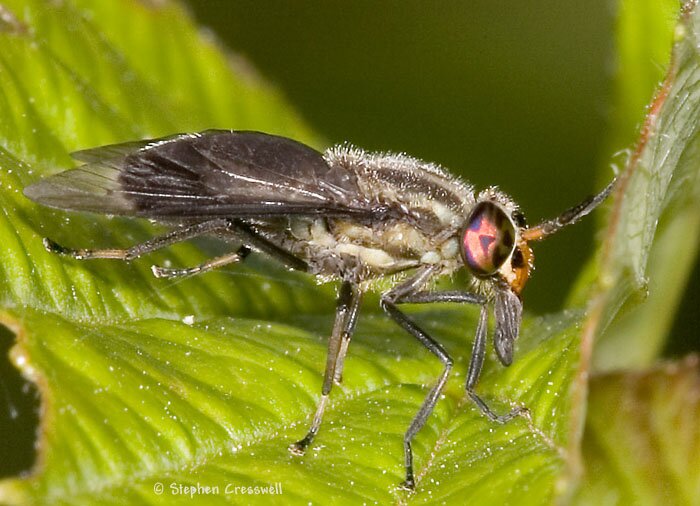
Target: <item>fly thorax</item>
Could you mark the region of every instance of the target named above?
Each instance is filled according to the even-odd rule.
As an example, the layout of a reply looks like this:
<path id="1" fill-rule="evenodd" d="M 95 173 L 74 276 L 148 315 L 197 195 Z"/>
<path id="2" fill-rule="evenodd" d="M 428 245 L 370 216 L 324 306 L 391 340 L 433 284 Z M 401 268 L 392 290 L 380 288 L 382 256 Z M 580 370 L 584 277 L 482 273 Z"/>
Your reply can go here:
<path id="1" fill-rule="evenodd" d="M 316 219 L 312 221 L 310 228 L 311 241 L 315 246 L 331 247 L 335 245 L 336 241 L 335 237 L 331 234 L 323 219 Z"/>
<path id="2" fill-rule="evenodd" d="M 457 237 L 452 237 L 446 241 L 441 244 L 439 248 L 440 253 L 443 259 L 450 260 L 459 258 L 459 241 Z"/>

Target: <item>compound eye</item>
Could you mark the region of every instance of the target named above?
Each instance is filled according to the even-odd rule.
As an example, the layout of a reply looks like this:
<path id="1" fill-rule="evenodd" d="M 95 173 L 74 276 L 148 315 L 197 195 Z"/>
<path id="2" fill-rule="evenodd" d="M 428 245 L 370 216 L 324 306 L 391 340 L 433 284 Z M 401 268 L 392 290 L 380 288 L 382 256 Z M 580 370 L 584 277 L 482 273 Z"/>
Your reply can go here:
<path id="1" fill-rule="evenodd" d="M 515 226 L 504 210 L 493 202 L 485 201 L 478 204 L 471 213 L 462 237 L 462 251 L 464 260 L 471 273 L 478 277 L 487 277 L 497 272 L 513 252 L 515 243 Z"/>

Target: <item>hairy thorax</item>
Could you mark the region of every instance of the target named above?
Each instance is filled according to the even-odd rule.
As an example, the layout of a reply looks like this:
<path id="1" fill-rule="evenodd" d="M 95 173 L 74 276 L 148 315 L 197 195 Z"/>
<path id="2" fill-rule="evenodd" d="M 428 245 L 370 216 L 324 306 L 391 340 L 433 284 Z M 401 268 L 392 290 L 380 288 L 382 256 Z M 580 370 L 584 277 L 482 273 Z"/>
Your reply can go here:
<path id="1" fill-rule="evenodd" d="M 327 280 L 339 278 L 355 282 L 361 282 L 406 271 L 424 264 L 438 265 L 443 274 L 451 273 L 461 266 L 458 237 L 468 211 L 473 204 L 473 193 L 471 187 L 452 177 L 436 166 L 402 155 L 369 154 L 352 147 L 340 146 L 326 152 L 323 157 L 333 169 L 353 181 L 363 206 L 371 208 L 384 215 L 382 219 L 368 220 L 325 217 L 289 217 L 282 228 L 280 222 L 268 227 L 261 223 L 259 230 L 271 240 L 306 261 L 311 271 Z"/>

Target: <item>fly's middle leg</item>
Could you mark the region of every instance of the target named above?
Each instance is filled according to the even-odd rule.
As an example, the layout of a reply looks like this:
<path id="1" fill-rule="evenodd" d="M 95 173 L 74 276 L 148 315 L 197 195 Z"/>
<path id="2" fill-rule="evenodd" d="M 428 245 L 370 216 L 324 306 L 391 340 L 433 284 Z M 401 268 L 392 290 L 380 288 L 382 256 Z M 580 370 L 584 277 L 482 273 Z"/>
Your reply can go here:
<path id="1" fill-rule="evenodd" d="M 422 344 L 442 362 L 444 367 L 442 372 L 437 381 L 433 386 L 424 400 L 418 412 L 412 421 L 404 436 L 405 479 L 401 486 L 412 491 L 415 487 L 415 482 L 413 466 L 413 454 L 411 444 L 414 437 L 425 424 L 435 406 L 446 383 L 453 365 L 453 360 L 442 346 L 414 323 L 402 312 L 395 306 L 396 301 L 390 295 L 382 297 L 381 304 L 385 312 L 397 323 Z"/>
<path id="2" fill-rule="evenodd" d="M 323 416 L 333 384 L 342 372 L 345 355 L 356 324 L 361 297 L 361 293 L 356 285 L 346 281 L 341 286 L 340 293 L 338 299 L 334 325 L 330 338 L 320 401 L 317 406 L 311 425 L 305 437 L 289 446 L 290 452 L 296 455 L 303 455 L 308 447 L 312 442 L 319 430 Z"/>

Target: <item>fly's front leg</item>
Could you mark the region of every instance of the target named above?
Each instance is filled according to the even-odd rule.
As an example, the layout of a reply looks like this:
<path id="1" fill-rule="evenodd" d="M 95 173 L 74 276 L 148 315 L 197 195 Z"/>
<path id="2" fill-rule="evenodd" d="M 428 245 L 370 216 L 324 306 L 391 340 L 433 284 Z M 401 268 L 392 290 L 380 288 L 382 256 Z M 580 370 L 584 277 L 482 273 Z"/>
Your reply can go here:
<path id="1" fill-rule="evenodd" d="M 212 220 L 178 228 L 164 235 L 150 239 L 126 249 L 70 249 L 60 245 L 48 238 L 43 238 L 43 244 L 47 251 L 69 256 L 78 260 L 93 259 L 116 259 L 126 261 L 130 261 L 143 255 L 168 246 L 204 235 L 210 234 L 220 230 L 225 230 L 229 224 L 229 220 Z"/>
<path id="2" fill-rule="evenodd" d="M 438 292 L 420 291 L 430 276 L 420 272 L 416 277 L 382 296 L 382 306 L 386 312 L 406 330 L 423 344 L 443 362 L 444 370 L 438 381 L 429 393 L 411 424 L 404 437 L 404 444 L 406 479 L 402 485 L 409 489 L 413 489 L 415 485 L 413 470 L 411 442 L 416 433 L 422 428 L 434 407 L 445 384 L 452 366 L 452 360 L 442 346 L 430 337 L 395 307 L 396 303 L 429 303 L 444 302 L 476 304 L 480 306 L 480 315 L 467 376 L 466 391 L 485 416 L 494 421 L 504 423 L 528 409 L 522 407 L 516 408 L 506 415 L 496 415 L 474 391 L 480 375 L 485 356 L 488 321 L 487 299 L 480 295 L 468 292 L 452 291 Z"/>
<path id="3" fill-rule="evenodd" d="M 303 455 L 318 432 L 334 381 L 342 367 L 350 339 L 354 330 L 357 319 L 357 314 L 361 298 L 361 294 L 357 286 L 345 280 L 341 286 L 337 304 L 335 320 L 329 343 L 321 397 L 319 402 L 310 427 L 305 437 L 289 446 L 290 452 L 296 455 Z"/>
<path id="4" fill-rule="evenodd" d="M 499 423 L 505 423 L 517 416 L 528 411 L 526 407 L 520 406 L 514 408 L 508 413 L 501 415 L 496 414 L 476 393 L 474 390 L 480 376 L 485 357 L 488 321 L 488 315 L 486 305 L 481 305 L 480 315 L 468 370 L 466 384 L 466 392 L 484 415 L 492 421 Z"/>
<path id="5" fill-rule="evenodd" d="M 504 423 L 523 413 L 529 411 L 524 407 L 517 407 L 503 415 L 496 414 L 475 391 L 485 359 L 488 323 L 488 317 L 487 300 L 482 296 L 470 292 L 450 291 L 443 292 L 418 292 L 404 297 L 401 302 L 408 303 L 428 303 L 445 302 L 477 304 L 481 307 L 467 375 L 466 386 L 466 392 L 484 415 L 492 421 L 500 423 Z"/>

